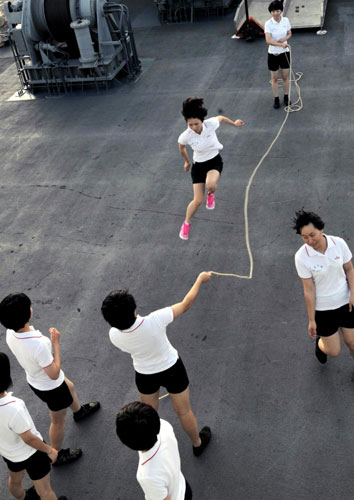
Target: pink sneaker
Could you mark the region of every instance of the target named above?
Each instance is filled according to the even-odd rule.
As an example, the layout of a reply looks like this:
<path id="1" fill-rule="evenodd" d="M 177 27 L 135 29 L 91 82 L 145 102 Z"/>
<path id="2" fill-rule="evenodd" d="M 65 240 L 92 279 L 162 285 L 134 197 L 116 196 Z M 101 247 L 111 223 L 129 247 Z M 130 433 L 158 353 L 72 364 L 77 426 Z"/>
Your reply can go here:
<path id="1" fill-rule="evenodd" d="M 191 225 L 190 223 L 188 224 L 185 222 L 183 222 L 179 235 L 180 238 L 184 240 L 188 240 L 189 233 Z"/>
<path id="2" fill-rule="evenodd" d="M 215 208 L 215 194 L 213 193 L 207 195 L 207 199 L 206 208 L 210 210 L 216 209 Z"/>

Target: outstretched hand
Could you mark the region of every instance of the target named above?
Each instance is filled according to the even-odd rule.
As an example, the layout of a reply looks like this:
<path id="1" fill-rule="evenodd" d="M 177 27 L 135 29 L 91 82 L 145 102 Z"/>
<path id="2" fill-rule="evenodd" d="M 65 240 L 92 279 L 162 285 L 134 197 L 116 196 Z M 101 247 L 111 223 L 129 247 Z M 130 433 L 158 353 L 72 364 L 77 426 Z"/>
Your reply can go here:
<path id="1" fill-rule="evenodd" d="M 201 272 L 198 277 L 202 282 L 203 283 L 209 281 L 212 275 L 212 273 L 210 272 Z"/>
<path id="2" fill-rule="evenodd" d="M 234 125 L 237 127 L 244 126 L 244 122 L 240 119 L 238 119 L 234 121 Z"/>

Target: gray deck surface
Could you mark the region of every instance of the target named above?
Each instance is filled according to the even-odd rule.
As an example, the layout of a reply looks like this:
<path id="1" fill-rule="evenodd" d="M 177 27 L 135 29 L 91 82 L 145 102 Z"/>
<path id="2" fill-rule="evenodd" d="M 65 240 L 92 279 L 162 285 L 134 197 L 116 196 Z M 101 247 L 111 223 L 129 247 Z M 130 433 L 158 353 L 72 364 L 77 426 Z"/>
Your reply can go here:
<path id="1" fill-rule="evenodd" d="M 180 301 L 202 269 L 247 274 L 249 263 L 244 240 L 243 194 L 252 171 L 279 129 L 285 111 L 273 109 L 264 40 L 252 44 L 232 39 L 234 17 L 201 19 L 193 24 L 153 26 L 151 12 L 146 13 L 150 26 L 135 29 L 138 52 L 146 70 L 135 84 L 121 83 L 113 91 L 20 102 L 6 101 L 19 87 L 13 64 L 8 66 L 9 50 L 0 51 L 1 207 L 0 217 L 1 297 L 12 291 L 24 291 L 33 299 L 34 325 L 45 333 L 53 325 L 62 332 L 61 346 L 63 370 L 75 383 L 81 401 L 100 399 L 103 409 L 90 420 L 79 425 L 67 418 L 65 446 L 81 446 L 85 452 L 80 462 L 52 471 L 53 490 L 73 500 L 130 500 L 144 498 L 135 478 L 137 455 L 119 444 L 114 431 L 115 412 L 124 404 L 138 398 L 131 359 L 110 345 L 107 326 L 100 315 L 100 303 L 109 290 L 129 286 L 141 314 Z M 255 260 L 253 280 L 215 277 L 204 286 L 192 309 L 168 328 L 169 338 L 182 355 L 190 376 L 192 404 L 200 425 L 210 424 L 214 435 L 209 449 L 198 459 L 192 456 L 190 442 L 182 430 L 167 397 L 161 401 L 160 415 L 173 424 L 179 443 L 183 470 L 193 488 L 195 500 L 348 500 L 353 498 L 354 363 L 346 350 L 322 367 L 314 357 L 314 345 L 307 335 L 307 318 L 301 283 L 296 274 L 293 257 L 302 242 L 290 227 L 295 210 L 304 207 L 318 211 L 326 222 L 326 233 L 344 237 L 354 252 L 353 217 L 353 106 L 354 98 L 353 33 L 354 5 L 351 1 L 330 0 L 326 17 L 327 36 L 319 37 L 313 32 L 295 33 L 292 39 L 294 69 L 305 73 L 300 82 L 305 109 L 291 115 L 278 142 L 256 176 L 250 194 L 249 210 L 250 238 Z M 176 142 L 185 125 L 180 112 L 182 100 L 190 95 L 204 95 L 210 116 L 221 114 L 246 121 L 242 130 L 222 125 L 218 135 L 224 146 L 223 157 L 225 166 L 216 197 L 217 209 L 211 213 L 202 206 L 193 220 L 189 242 L 179 240 L 178 233 L 192 190 L 189 174 L 184 173 Z M 24 399 L 40 432 L 48 439 L 49 416 L 45 406 L 33 396 L 15 359 L 11 356 L 15 395 Z M 0 468 L 0 499 L 8 499 L 6 466 Z M 133 19 L 140 15 L 135 3 L 132 7 Z M 0 350 L 8 351 L 3 334 Z"/>

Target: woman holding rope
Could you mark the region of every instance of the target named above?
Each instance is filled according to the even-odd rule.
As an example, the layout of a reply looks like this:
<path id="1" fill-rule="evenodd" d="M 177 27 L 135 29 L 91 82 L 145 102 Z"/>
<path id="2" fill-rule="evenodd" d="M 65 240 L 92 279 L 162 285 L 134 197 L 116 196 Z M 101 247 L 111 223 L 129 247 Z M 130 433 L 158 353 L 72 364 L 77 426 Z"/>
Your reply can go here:
<path id="1" fill-rule="evenodd" d="M 327 362 L 327 355 L 334 357 L 338 356 L 341 349 L 340 330 L 351 355 L 354 359 L 354 269 L 351 261 L 352 254 L 347 244 L 341 237 L 329 236 L 323 233 L 324 223 L 316 213 L 299 210 L 293 220 L 296 233 L 301 235 L 304 243 L 295 256 L 295 263 L 298 275 L 302 280 L 309 321 L 308 331 L 311 338 L 316 339 L 315 353 L 319 362 L 323 364 Z"/>
<path id="2" fill-rule="evenodd" d="M 289 79 L 290 53 L 289 46 L 286 42 L 292 37 L 290 21 L 287 18 L 282 16 L 283 8 L 283 2 L 279 0 L 275 0 L 270 3 L 268 9 L 272 17 L 265 24 L 264 28 L 266 43 L 269 45 L 268 50 L 268 67 L 271 73 L 271 80 L 274 99 L 273 107 L 277 110 L 280 106 L 278 84 L 278 70 L 281 69 L 281 73 L 284 95 L 284 105 L 289 106 Z"/>

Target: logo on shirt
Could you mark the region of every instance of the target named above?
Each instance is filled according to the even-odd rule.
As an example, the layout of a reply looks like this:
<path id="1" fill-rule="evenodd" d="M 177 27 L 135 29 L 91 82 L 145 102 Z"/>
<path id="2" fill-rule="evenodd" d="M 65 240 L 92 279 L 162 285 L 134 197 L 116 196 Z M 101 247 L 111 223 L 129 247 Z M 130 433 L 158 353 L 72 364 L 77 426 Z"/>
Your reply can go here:
<path id="1" fill-rule="evenodd" d="M 323 265 L 317 264 L 318 265 L 314 265 L 312 268 L 312 271 L 315 272 L 319 272 L 323 269 Z"/>
<path id="2" fill-rule="evenodd" d="M 336 256 L 335 259 L 336 260 L 340 259 L 340 257 L 338 256 Z"/>

